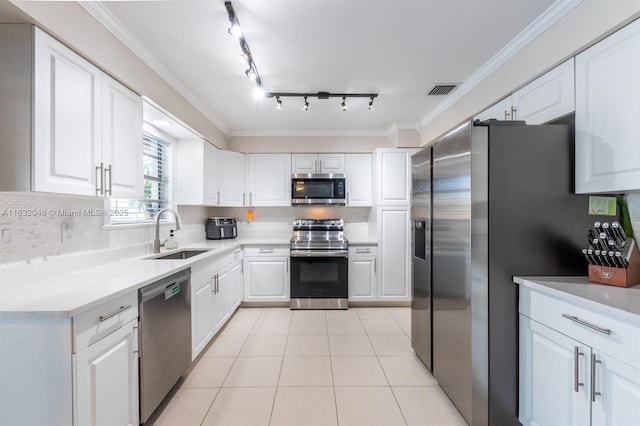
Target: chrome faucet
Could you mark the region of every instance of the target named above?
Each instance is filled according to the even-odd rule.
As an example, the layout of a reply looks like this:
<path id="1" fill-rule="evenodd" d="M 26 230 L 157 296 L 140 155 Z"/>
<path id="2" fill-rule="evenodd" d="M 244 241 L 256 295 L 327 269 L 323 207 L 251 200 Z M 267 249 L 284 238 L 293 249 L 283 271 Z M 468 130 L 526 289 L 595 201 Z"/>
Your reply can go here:
<path id="1" fill-rule="evenodd" d="M 160 249 L 162 245 L 160 241 L 159 234 L 159 223 L 162 213 L 166 212 L 170 212 L 174 215 L 176 224 L 176 230 L 180 230 L 180 223 L 178 215 L 174 210 L 170 209 L 162 209 L 157 213 L 156 220 L 155 234 L 154 247 L 154 253 L 160 253 Z"/>

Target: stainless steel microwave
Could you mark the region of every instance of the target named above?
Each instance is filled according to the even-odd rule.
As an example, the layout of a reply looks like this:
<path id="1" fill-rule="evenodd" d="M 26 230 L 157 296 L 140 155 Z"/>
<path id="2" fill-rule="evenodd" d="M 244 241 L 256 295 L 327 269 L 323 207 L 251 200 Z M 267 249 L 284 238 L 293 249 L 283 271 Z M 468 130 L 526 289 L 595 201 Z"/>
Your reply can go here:
<path id="1" fill-rule="evenodd" d="M 346 205 L 346 193 L 345 176 L 342 174 L 292 174 L 291 183 L 292 205 Z"/>

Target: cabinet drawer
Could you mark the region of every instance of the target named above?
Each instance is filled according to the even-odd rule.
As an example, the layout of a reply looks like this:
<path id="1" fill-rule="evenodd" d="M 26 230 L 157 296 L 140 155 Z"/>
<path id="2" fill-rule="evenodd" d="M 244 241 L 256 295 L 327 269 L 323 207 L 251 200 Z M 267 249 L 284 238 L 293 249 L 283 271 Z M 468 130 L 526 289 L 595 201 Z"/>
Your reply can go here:
<path id="1" fill-rule="evenodd" d="M 352 257 L 368 257 L 377 255 L 377 246 L 350 246 L 348 250 L 350 259 Z"/>
<path id="2" fill-rule="evenodd" d="M 244 248 L 244 256 L 248 257 L 263 256 L 289 256 L 290 250 L 288 246 L 286 247 L 278 246 L 280 247 L 268 246 L 264 246 L 262 247 L 250 247 Z"/>
<path id="3" fill-rule="evenodd" d="M 80 314 L 73 318 L 73 353 L 77 353 L 92 344 L 113 332 L 132 320 L 138 317 L 138 294 L 136 290 Z"/>
<path id="4" fill-rule="evenodd" d="M 192 289 L 196 290 L 201 287 L 202 284 L 210 280 L 216 272 L 220 270 L 229 264 L 231 259 L 232 254 L 226 254 L 224 255 L 220 255 L 207 258 L 191 265 L 192 274 L 191 275 L 191 279 Z"/>
<path id="5" fill-rule="evenodd" d="M 243 253 L 243 249 L 239 248 L 233 251 L 230 256 L 230 263 L 234 263 L 238 261 L 243 259 L 244 255 Z"/>
<path id="6" fill-rule="evenodd" d="M 580 305 L 560 300 L 550 296 L 521 286 L 519 308 L 520 313 L 559 332 L 609 355 L 631 365 L 637 365 L 640 355 L 640 328 L 623 320 L 603 312 L 596 312 Z"/>

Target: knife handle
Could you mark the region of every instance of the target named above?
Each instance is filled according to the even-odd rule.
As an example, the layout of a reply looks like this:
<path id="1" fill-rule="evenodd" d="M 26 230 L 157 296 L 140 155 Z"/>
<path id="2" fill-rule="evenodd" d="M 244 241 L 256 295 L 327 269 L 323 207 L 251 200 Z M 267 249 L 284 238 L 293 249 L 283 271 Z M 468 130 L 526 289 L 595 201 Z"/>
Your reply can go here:
<path id="1" fill-rule="evenodd" d="M 619 251 L 615 253 L 616 259 L 618 259 L 618 261 L 623 268 L 627 268 L 628 267 L 628 263 L 626 259 L 626 258 L 621 255 L 621 251 L 620 253 Z"/>

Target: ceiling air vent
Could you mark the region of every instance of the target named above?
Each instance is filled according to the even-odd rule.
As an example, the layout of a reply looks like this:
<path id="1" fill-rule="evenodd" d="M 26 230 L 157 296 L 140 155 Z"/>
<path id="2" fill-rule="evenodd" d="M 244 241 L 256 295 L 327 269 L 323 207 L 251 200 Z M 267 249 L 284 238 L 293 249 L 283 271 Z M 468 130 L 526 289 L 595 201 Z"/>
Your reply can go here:
<path id="1" fill-rule="evenodd" d="M 459 83 L 439 83 L 435 85 L 431 91 L 427 93 L 427 97 L 428 96 L 447 95 L 449 93 L 459 85 Z"/>

